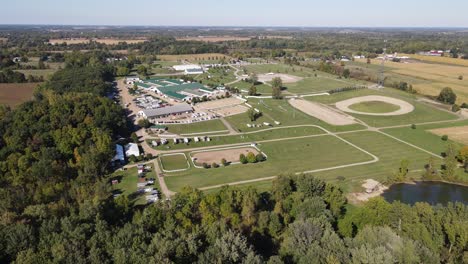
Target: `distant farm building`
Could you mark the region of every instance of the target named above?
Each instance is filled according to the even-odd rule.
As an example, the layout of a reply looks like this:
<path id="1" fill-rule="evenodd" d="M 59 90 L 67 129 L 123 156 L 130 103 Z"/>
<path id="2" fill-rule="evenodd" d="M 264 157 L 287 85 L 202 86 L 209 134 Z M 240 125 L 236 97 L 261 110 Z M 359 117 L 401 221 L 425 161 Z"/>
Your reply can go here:
<path id="1" fill-rule="evenodd" d="M 188 113 L 192 113 L 193 109 L 190 105 L 186 104 L 178 104 L 180 105 L 169 106 L 161 108 L 155 109 L 148 109 L 140 111 L 139 114 L 140 115 L 145 118 L 149 120 L 166 117 L 173 115 L 178 115 Z"/>
<path id="2" fill-rule="evenodd" d="M 185 65 L 177 65 L 173 66 L 173 69 L 177 71 L 182 71 L 187 75 L 189 75 L 193 74 L 194 75 L 199 74 L 203 74 L 204 72 L 202 67 L 198 65 L 190 64 L 192 65 L 189 64 Z"/>

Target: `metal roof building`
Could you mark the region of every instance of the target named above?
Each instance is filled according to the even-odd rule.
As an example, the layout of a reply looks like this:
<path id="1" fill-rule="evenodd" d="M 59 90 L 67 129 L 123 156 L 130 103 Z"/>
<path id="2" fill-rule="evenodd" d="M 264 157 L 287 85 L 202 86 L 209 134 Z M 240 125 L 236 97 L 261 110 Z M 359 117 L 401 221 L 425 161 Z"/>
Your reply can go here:
<path id="1" fill-rule="evenodd" d="M 175 114 L 180 114 L 189 112 L 193 112 L 193 108 L 189 105 L 184 103 L 185 104 L 182 104 L 171 106 L 161 108 L 153 109 L 148 109 L 140 111 L 143 117 L 147 118 L 148 119 Z"/>

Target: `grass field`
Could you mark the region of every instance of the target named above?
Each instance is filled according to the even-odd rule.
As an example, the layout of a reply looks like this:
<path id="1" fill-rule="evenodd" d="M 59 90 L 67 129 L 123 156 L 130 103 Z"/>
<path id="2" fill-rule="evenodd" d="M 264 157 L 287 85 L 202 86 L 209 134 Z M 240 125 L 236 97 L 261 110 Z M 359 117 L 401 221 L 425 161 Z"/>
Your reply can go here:
<path id="1" fill-rule="evenodd" d="M 199 36 L 195 37 L 184 37 L 176 38 L 177 41 L 194 41 L 209 42 L 213 42 L 232 41 L 246 41 L 251 39 L 251 37 L 228 36 L 227 36 Z"/>
<path id="2" fill-rule="evenodd" d="M 305 99 L 332 105 L 337 102 L 355 97 L 369 95 L 375 95 L 388 96 L 404 100 L 412 104 L 416 109 L 412 112 L 404 115 L 396 116 L 373 116 L 354 114 L 351 115 L 363 121 L 369 125 L 376 127 L 380 127 L 411 124 L 415 123 L 432 122 L 448 120 L 454 120 L 458 118 L 457 116 L 451 113 L 436 109 L 433 107 L 417 101 L 415 96 L 398 91 L 390 88 L 387 88 L 381 91 L 365 89 L 354 91 L 338 93 L 326 96 L 309 97 Z"/>
<path id="3" fill-rule="evenodd" d="M 378 181 L 385 181 L 387 177 L 398 170 L 401 161 L 405 159 L 410 160 L 410 167 L 411 175 L 415 177 L 419 177 L 431 154 L 429 154 L 376 132 L 359 132 L 357 133 L 343 134 L 342 137 L 351 142 L 377 156 L 380 160 L 376 163 L 367 165 L 316 173 L 313 174 L 328 181 L 336 182 L 346 191 L 354 191 L 360 188 L 361 181 L 367 179 L 374 179 Z M 345 177 L 344 182 L 336 179 L 340 176 Z M 439 164 L 441 160 L 437 160 Z"/>
<path id="4" fill-rule="evenodd" d="M 213 131 L 223 131 L 228 129 L 224 126 L 224 125 L 221 120 L 217 119 L 212 120 L 187 124 L 180 124 L 168 125 L 168 131 L 175 134 L 192 134 L 197 133 L 201 134 Z"/>
<path id="5" fill-rule="evenodd" d="M 209 142 L 194 142 L 193 140 L 187 144 L 174 144 L 171 140 L 167 145 L 159 146 L 154 149 L 163 150 L 169 150 L 186 149 L 204 147 L 224 145 L 231 144 L 246 143 L 291 137 L 297 137 L 313 135 L 324 134 L 324 133 L 321 129 L 314 127 L 280 128 L 266 131 L 260 131 L 252 133 L 239 135 L 231 135 L 210 137 L 211 141 Z M 150 144 L 152 140 L 148 140 Z"/>
<path id="6" fill-rule="evenodd" d="M 332 136 L 321 136 L 312 138 L 280 141 L 276 142 L 263 143 L 258 146 L 268 157 L 267 161 L 262 163 L 231 166 L 212 169 L 191 169 L 186 172 L 166 174 L 165 180 L 169 188 L 174 191 L 178 191 L 184 186 L 191 186 L 196 188 L 238 181 L 278 175 L 279 173 L 296 172 L 325 168 L 341 165 L 372 160 L 370 156 Z M 341 151 L 330 151 L 339 149 Z"/>
<path id="7" fill-rule="evenodd" d="M 464 121 L 459 121 L 447 123 L 434 124 L 426 125 L 418 125 L 415 130 L 409 127 L 386 129 L 383 130 L 384 132 L 403 140 L 439 155 L 447 150 L 447 144 L 450 142 L 456 143 L 460 148 L 462 145 L 452 141 L 445 141 L 441 140 L 441 137 L 430 132 L 429 130 L 434 129 L 440 128 L 457 127 L 464 126 L 468 125 L 468 121 L 466 120 Z"/>
<path id="8" fill-rule="evenodd" d="M 180 154 L 174 155 L 176 154 L 172 154 L 170 155 L 166 155 L 160 156 L 160 161 L 164 170 L 169 170 L 167 171 L 175 170 L 179 170 L 188 169 L 187 159 L 185 155 L 184 154 Z"/>
<path id="9" fill-rule="evenodd" d="M 123 39 L 111 38 L 107 38 L 105 39 L 93 39 L 93 41 L 104 44 L 109 45 L 116 45 L 122 42 L 126 42 L 127 44 L 131 44 L 142 43 L 148 41 L 145 39 Z"/>
<path id="10" fill-rule="evenodd" d="M 24 102 L 31 100 L 33 95 L 34 90 L 40 83 L 0 83 L 0 104 L 4 104 L 13 107 L 15 107 Z"/>
<path id="11" fill-rule="evenodd" d="M 222 68 L 215 68 L 209 69 L 209 71 L 196 77 L 196 80 L 201 82 L 206 85 L 211 85 L 209 84 L 216 85 L 223 84 L 235 81 L 236 80 L 236 76 L 234 74 L 234 70 L 230 67 L 226 69 Z"/>
<path id="12" fill-rule="evenodd" d="M 385 113 L 392 112 L 396 111 L 400 109 L 400 107 L 396 105 L 380 101 L 369 101 L 365 102 L 354 104 L 349 107 L 352 110 L 361 112 L 372 113 Z"/>
<path id="13" fill-rule="evenodd" d="M 438 63 L 443 64 L 448 64 L 455 65 L 464 66 L 468 67 L 468 60 L 457 58 L 441 57 L 431 56 L 427 56 L 416 54 L 400 54 L 400 56 L 406 56 L 419 60 L 426 62 Z"/>
<path id="14" fill-rule="evenodd" d="M 262 112 L 262 116 L 255 121 L 257 122 L 251 122 L 247 115 L 248 114 L 242 114 L 228 117 L 225 119 L 239 131 L 246 132 L 254 131 L 264 129 L 264 127 L 260 128 L 248 128 L 245 124 L 253 124 L 251 123 L 261 124 L 265 121 L 273 125 L 275 120 L 281 122 L 281 126 L 310 125 L 318 125 L 326 129 L 334 132 L 354 130 L 362 128 L 364 127 L 362 125 L 338 126 L 332 126 L 322 121 L 295 109 L 286 100 L 260 99 L 250 98 L 248 103 Z"/>

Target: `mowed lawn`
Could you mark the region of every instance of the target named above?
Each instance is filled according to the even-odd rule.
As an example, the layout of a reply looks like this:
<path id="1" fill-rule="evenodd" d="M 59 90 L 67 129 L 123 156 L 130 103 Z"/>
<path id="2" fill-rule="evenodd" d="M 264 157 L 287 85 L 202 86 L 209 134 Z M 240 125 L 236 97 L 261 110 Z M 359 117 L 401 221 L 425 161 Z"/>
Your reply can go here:
<path id="1" fill-rule="evenodd" d="M 314 93 L 322 92 L 326 92 L 334 89 L 341 88 L 350 87 L 358 85 L 363 85 L 366 83 L 348 79 L 339 79 L 335 76 L 329 75 L 331 76 L 326 75 L 323 73 L 319 73 L 317 76 L 307 77 L 300 81 L 299 82 L 286 84 L 283 86 L 287 87 L 287 91 L 291 93 L 300 95 Z"/>
<path id="2" fill-rule="evenodd" d="M 440 136 L 434 134 L 428 131 L 432 129 L 453 127 L 466 126 L 468 125 L 468 120 L 463 121 L 459 121 L 447 123 L 434 124 L 426 125 L 418 125 L 415 130 L 408 126 L 408 127 L 385 129 L 383 130 L 384 132 L 415 145 L 439 155 L 440 155 L 447 150 L 448 143 L 451 142 L 455 144 L 459 147 L 462 147 L 462 144 L 457 143 L 450 140 L 446 141 L 443 141 Z"/>
<path id="3" fill-rule="evenodd" d="M 160 156 L 160 161 L 164 170 L 179 170 L 188 169 L 189 165 L 187 163 L 187 159 L 185 155 L 186 154 L 173 154 L 169 155 L 164 155 Z"/>
<path id="4" fill-rule="evenodd" d="M 276 127 L 275 121 L 281 122 L 281 126 L 313 125 L 317 125 L 334 132 L 362 129 L 364 127 L 358 124 L 346 126 L 332 126 L 322 121 L 297 110 L 290 105 L 287 100 L 261 99 L 256 99 L 250 98 L 248 102 L 251 105 L 262 112 L 262 116 L 254 122 L 250 121 L 246 113 L 228 117 L 225 119 L 240 132 L 250 132 L 265 129 L 265 127 L 247 127 L 247 124 L 262 124 L 265 122 L 269 123 Z"/>
<path id="5" fill-rule="evenodd" d="M 0 104 L 4 104 L 13 107 L 15 107 L 22 103 L 23 103 L 32 99 L 34 90 L 40 83 L 0 83 Z"/>
<path id="6" fill-rule="evenodd" d="M 412 112 L 407 114 L 395 116 L 373 116 L 358 114 L 350 114 L 353 116 L 363 121 L 371 126 L 380 127 L 403 125 L 418 123 L 452 120 L 456 120 L 458 117 L 454 114 L 441 110 L 437 109 L 432 106 L 416 101 L 417 98 L 413 95 L 403 93 L 393 89 L 387 88 L 381 91 L 365 89 L 354 91 L 344 92 L 333 94 L 329 96 L 308 97 L 307 100 L 319 102 L 331 105 L 333 105 L 337 102 L 348 99 L 361 96 L 372 95 L 388 96 L 406 101 L 412 104 L 416 109 Z"/>
<path id="7" fill-rule="evenodd" d="M 387 113 L 396 111 L 400 109 L 400 107 L 396 105 L 384 102 L 378 101 L 368 101 L 370 102 L 365 102 L 354 104 L 349 107 L 352 110 L 361 112 L 372 113 Z"/>
<path id="8" fill-rule="evenodd" d="M 217 119 L 213 120 L 206 121 L 187 124 L 180 124 L 168 125 L 168 130 L 170 133 L 179 134 L 191 134 L 196 133 L 200 134 L 205 133 L 223 131 L 227 130 L 227 129 L 224 125 L 221 120 Z"/>
<path id="9" fill-rule="evenodd" d="M 414 177 L 420 177 L 431 155 L 380 133 L 367 131 L 365 132 L 360 132 L 344 134 L 340 136 L 375 155 L 380 159 L 377 163 L 323 172 L 316 173 L 312 174 L 325 180 L 337 183 L 347 192 L 359 190 L 363 180 L 368 179 L 373 179 L 382 182 L 386 180 L 388 176 L 397 171 L 402 160 L 410 160 L 409 170 L 413 172 L 409 174 Z M 337 179 L 340 176 L 345 178 L 344 182 Z M 434 157 L 439 165 L 442 160 Z"/>
<path id="10" fill-rule="evenodd" d="M 259 144 L 259 147 L 268 157 L 267 161 L 255 164 L 239 165 L 233 165 L 226 167 L 207 169 L 199 169 L 193 168 L 187 171 L 176 173 L 167 173 L 165 179 L 170 190 L 178 191 L 185 186 L 191 186 L 197 188 L 205 187 L 222 184 L 265 177 L 275 176 L 281 174 L 293 173 L 344 165 L 372 160 L 372 157 L 365 153 L 332 136 L 321 136 L 311 138 L 279 141 Z"/>
<path id="11" fill-rule="evenodd" d="M 278 127 L 274 129 L 263 131 L 258 131 L 237 135 L 215 136 L 210 137 L 211 141 L 203 141 L 195 142 L 192 136 L 190 143 L 186 144 L 174 144 L 173 141 L 169 141 L 169 143 L 165 145 L 161 145 L 155 148 L 162 151 L 167 150 L 185 149 L 205 147 L 232 144 L 249 143 L 266 140 L 280 139 L 282 138 L 297 137 L 324 134 L 324 131 L 316 127 L 305 126 L 303 127 L 296 127 L 290 128 L 282 127 Z M 151 145 L 151 140 L 148 140 L 149 145 Z"/>

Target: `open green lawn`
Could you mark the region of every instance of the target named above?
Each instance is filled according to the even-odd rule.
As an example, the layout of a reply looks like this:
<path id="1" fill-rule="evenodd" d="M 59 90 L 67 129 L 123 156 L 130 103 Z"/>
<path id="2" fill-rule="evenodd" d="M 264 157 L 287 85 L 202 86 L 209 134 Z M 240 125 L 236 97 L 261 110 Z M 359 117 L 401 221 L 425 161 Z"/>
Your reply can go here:
<path id="1" fill-rule="evenodd" d="M 285 64 L 280 63 L 276 64 L 263 64 L 242 66 L 241 69 L 245 69 L 247 70 L 247 74 L 254 73 L 258 74 L 271 73 L 271 72 L 276 73 L 280 73 L 289 74 L 301 77 L 308 77 L 312 76 L 315 72 L 313 69 L 300 66 L 295 66 L 297 65 L 292 66 Z"/>
<path id="2" fill-rule="evenodd" d="M 314 127 L 307 126 L 305 127 L 283 128 L 279 127 L 271 130 L 254 132 L 252 133 L 237 135 L 231 135 L 210 137 L 211 141 L 197 142 L 192 141 L 187 144 L 175 144 L 171 141 L 166 145 L 161 145 L 155 148 L 159 150 L 167 150 L 186 149 L 204 147 L 214 146 L 221 145 L 243 143 L 248 143 L 266 140 L 285 138 L 292 137 L 296 137 L 312 135 L 324 134 L 324 131 L 318 128 Z M 150 145 L 151 145 L 151 140 L 148 140 Z"/>
<path id="3" fill-rule="evenodd" d="M 335 76 L 329 75 L 324 74 L 326 73 L 321 73 L 316 76 L 307 77 L 300 81 L 293 83 L 284 84 L 285 87 L 287 87 L 287 91 L 294 94 L 307 94 L 321 92 L 326 92 L 333 89 L 342 88 L 365 84 L 366 83 L 348 79 L 339 79 Z"/>
<path id="4" fill-rule="evenodd" d="M 173 154 L 169 155 L 164 155 L 160 156 L 160 161 L 164 170 L 179 170 L 188 169 L 189 165 L 187 163 L 187 159 L 185 155 L 183 154 Z"/>
<path id="5" fill-rule="evenodd" d="M 333 94 L 329 96 L 306 97 L 307 100 L 319 102 L 332 105 L 337 102 L 355 97 L 369 95 L 376 95 L 387 96 L 397 98 L 408 102 L 415 106 L 415 110 L 412 112 L 404 115 L 394 116 L 374 116 L 355 114 L 350 114 L 353 116 L 363 121 L 371 126 L 380 127 L 403 125 L 415 123 L 433 122 L 437 121 L 454 120 L 458 118 L 457 116 L 451 113 L 437 109 L 433 107 L 415 100 L 415 96 L 392 89 L 388 88 L 380 91 L 365 89 L 354 91 L 344 92 Z"/>
<path id="6" fill-rule="evenodd" d="M 288 173 L 299 172 L 330 167 L 372 160 L 370 156 L 332 136 L 321 136 L 319 137 L 263 143 L 258 146 L 268 157 L 267 161 L 262 163 L 243 165 L 233 165 L 226 167 L 207 169 L 200 169 L 192 168 L 188 171 L 173 173 L 167 173 L 165 179 L 170 190 L 177 191 L 187 185 L 197 188 L 232 182 L 272 176 L 278 175 L 282 173 Z"/>
<path id="7" fill-rule="evenodd" d="M 221 120 L 217 119 L 213 120 L 206 121 L 187 124 L 180 124 L 168 125 L 168 131 L 175 134 L 192 134 L 196 133 L 201 134 L 210 132 L 215 131 L 224 131 L 228 129 L 224 126 L 224 125 Z"/>
<path id="8" fill-rule="evenodd" d="M 380 101 L 366 101 L 368 102 L 363 102 L 351 105 L 349 108 L 352 110 L 361 112 L 372 113 L 387 113 L 396 111 L 400 109 L 400 107 L 396 105 Z"/>
<path id="9" fill-rule="evenodd" d="M 408 127 L 385 129 L 383 130 L 384 132 L 415 145 L 439 155 L 443 152 L 446 151 L 448 143 L 451 142 L 455 144 L 459 147 L 461 147 L 461 144 L 451 141 L 445 141 L 441 140 L 441 137 L 430 132 L 428 130 L 440 128 L 454 127 L 459 126 L 464 126 L 468 125 L 468 121 L 467 120 L 463 121 L 458 121 L 454 122 L 444 123 L 425 125 L 418 125 L 415 130 L 408 126 Z"/>
<path id="10" fill-rule="evenodd" d="M 227 83 L 232 82 L 236 80 L 236 75 L 235 77 L 234 72 L 235 70 L 231 68 L 226 66 L 226 68 L 214 68 L 210 69 L 206 72 L 196 77 L 196 80 L 206 85 L 218 85 Z"/>
<path id="11" fill-rule="evenodd" d="M 359 188 L 363 180 L 368 179 L 373 179 L 383 182 L 390 174 L 398 170 L 401 161 L 405 159 L 410 161 L 410 171 L 414 171 L 410 175 L 414 177 L 420 177 L 425 165 L 431 155 L 427 153 L 410 146 L 377 132 L 372 132 L 359 132 L 339 135 L 340 136 L 362 148 L 377 156 L 380 160 L 376 163 L 324 172 L 314 173 L 314 175 L 329 181 L 334 182 L 341 186 L 346 191 L 354 191 Z M 336 178 L 340 176 L 345 177 L 345 181 L 340 181 Z M 439 164 L 441 160 L 436 158 Z"/>
<path id="12" fill-rule="evenodd" d="M 130 201 L 136 205 L 146 204 L 145 195 L 144 193 L 138 193 L 137 190 L 138 177 L 137 172 L 137 168 L 135 167 L 122 171 L 117 171 L 113 173 L 110 181 L 114 179 L 119 180 L 119 184 L 112 186 L 114 193 L 120 193 L 121 195 L 125 195 L 129 197 Z M 155 184 L 151 186 L 160 191 L 159 183 L 156 176 L 154 169 L 150 170 L 152 171 L 146 174 L 146 178 L 156 178 Z M 149 165 L 153 168 L 155 168 L 151 162 Z"/>

